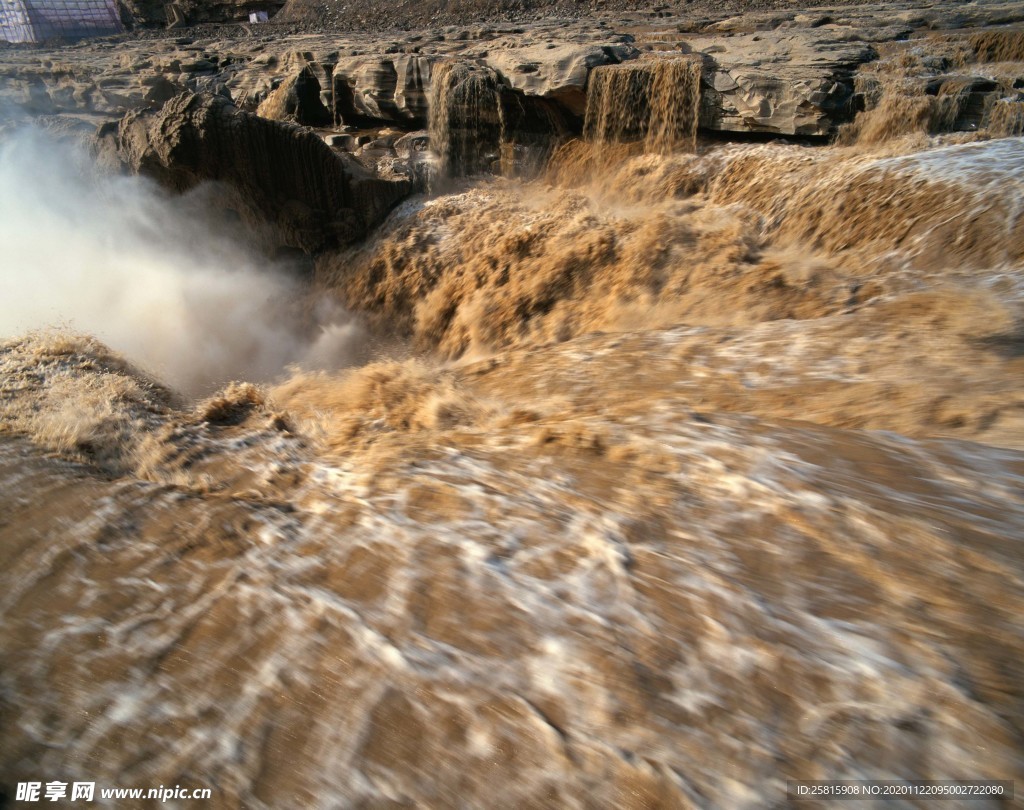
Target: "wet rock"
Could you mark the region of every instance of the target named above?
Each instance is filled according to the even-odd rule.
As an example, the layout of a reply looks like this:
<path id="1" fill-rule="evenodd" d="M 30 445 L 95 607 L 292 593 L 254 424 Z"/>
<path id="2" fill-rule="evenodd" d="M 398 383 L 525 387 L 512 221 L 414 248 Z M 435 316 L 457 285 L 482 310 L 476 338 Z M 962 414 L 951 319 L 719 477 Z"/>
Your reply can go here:
<path id="1" fill-rule="evenodd" d="M 259 107 L 257 112 L 260 116 L 279 121 L 289 121 L 308 126 L 330 126 L 333 122 L 333 116 L 321 100 L 321 85 L 309 67 L 305 67 L 297 74 L 284 81 Z"/>
<path id="2" fill-rule="evenodd" d="M 349 133 L 342 134 L 330 135 L 325 137 L 325 142 L 333 148 L 351 152 L 358 148 L 357 137 Z"/>
<path id="3" fill-rule="evenodd" d="M 407 182 L 380 180 L 327 146 L 315 133 L 297 126 L 268 120 L 238 109 L 227 100 L 217 96 L 183 94 L 168 102 L 158 113 L 130 113 L 119 123 L 115 147 L 125 163 L 134 171 L 152 176 L 164 185 L 180 192 L 206 181 L 218 181 L 227 189 L 228 202 L 255 225 L 270 223 L 282 243 L 311 252 L 333 245 L 347 244 L 359 239 L 411 190 Z"/>
<path id="4" fill-rule="evenodd" d="M 424 155 L 429 150 L 429 134 L 425 131 L 418 131 L 407 134 L 395 141 L 394 146 L 398 155 L 404 158 L 408 158 L 417 155 Z"/>

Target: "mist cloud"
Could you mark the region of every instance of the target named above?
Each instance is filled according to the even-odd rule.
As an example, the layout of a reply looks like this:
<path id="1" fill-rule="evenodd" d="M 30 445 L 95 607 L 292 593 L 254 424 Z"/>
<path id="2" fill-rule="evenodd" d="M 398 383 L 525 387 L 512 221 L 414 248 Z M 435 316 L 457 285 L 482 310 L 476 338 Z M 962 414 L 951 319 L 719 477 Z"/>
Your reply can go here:
<path id="1" fill-rule="evenodd" d="M 36 130 L 23 129 L 0 140 L 0 337 L 12 337 L 33 329 L 61 326 L 92 334 L 153 374 L 185 392 L 199 395 L 231 379 L 268 380 L 292 362 L 326 368 L 345 366 L 361 341 L 360 331 L 340 309 L 318 306 L 312 316 L 299 313 L 300 284 L 284 270 L 226 231 L 203 203 L 201 192 L 173 198 L 145 179 L 100 173 L 84 150 Z"/>

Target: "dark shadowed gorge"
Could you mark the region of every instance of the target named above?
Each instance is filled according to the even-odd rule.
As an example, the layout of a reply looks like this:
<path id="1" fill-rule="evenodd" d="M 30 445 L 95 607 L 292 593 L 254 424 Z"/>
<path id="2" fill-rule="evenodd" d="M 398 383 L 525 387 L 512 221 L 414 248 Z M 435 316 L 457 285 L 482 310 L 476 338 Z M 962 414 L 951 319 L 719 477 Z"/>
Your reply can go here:
<path id="1" fill-rule="evenodd" d="M 780 1 L 436 3 L 123 3 L 126 32 L 103 39 L 0 45 L 0 807 L 32 782 L 210 789 L 214 808 L 734 808 L 846 806 L 845 800 L 800 801 L 787 793 L 788 780 L 1004 780 L 1024 786 L 1024 7 L 1012 2 L 842 3 L 811 9 Z M 942 806 L 1015 807 L 1021 800 L 1004 793 Z M 104 806 L 157 807 L 157 799 L 99 799 Z M 884 805 L 921 808 L 936 802 L 906 795 Z"/>

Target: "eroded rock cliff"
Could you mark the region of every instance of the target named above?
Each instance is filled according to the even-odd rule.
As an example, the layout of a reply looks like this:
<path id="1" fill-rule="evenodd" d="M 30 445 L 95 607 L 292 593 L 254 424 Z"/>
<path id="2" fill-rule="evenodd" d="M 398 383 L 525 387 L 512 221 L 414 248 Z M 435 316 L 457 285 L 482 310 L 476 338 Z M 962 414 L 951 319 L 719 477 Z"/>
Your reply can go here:
<path id="1" fill-rule="evenodd" d="M 159 112 L 131 112 L 120 122 L 116 135 L 116 151 L 133 171 L 151 176 L 165 186 L 181 192 L 206 181 L 218 181 L 226 190 L 226 204 L 236 209 L 256 227 L 273 227 L 282 243 L 311 252 L 330 246 L 348 244 L 362 237 L 411 189 L 408 182 L 400 180 L 387 181 L 373 176 L 352 159 L 331 149 L 317 135 L 299 126 L 271 121 L 241 110 L 223 97 L 185 93 L 166 103 Z"/>

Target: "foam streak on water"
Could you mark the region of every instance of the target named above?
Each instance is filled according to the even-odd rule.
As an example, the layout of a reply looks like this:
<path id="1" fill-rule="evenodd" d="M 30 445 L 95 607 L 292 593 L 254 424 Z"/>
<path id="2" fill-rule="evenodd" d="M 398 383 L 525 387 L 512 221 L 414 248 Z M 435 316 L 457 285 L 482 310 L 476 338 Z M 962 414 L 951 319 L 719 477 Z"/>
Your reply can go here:
<path id="1" fill-rule="evenodd" d="M 224 807 L 765 807 L 784 803 L 785 779 L 1023 779 L 1024 439 L 1021 139 L 894 149 L 749 145 L 689 153 L 625 155 L 597 184 L 491 180 L 402 206 L 367 243 L 316 259 L 316 293 L 358 313 L 372 333 L 421 351 L 338 374 L 291 371 L 267 387 L 237 382 L 192 405 L 92 338 L 40 333 L 0 343 L 0 779 L 209 786 Z M 435 97 L 490 122 L 487 75 L 437 69 Z M 484 160 L 451 126 L 457 114 L 431 122 L 452 163 Z M 608 83 L 641 81 L 631 73 L 609 71 Z M 593 142 L 566 151 L 593 155 Z"/>
<path id="2" fill-rule="evenodd" d="M 95 481 L 84 469 L 39 459 L 21 439 L 3 441 L 0 475 L 23 495 L 46 481 L 62 493 L 29 527 L 23 510 L 5 533 L 6 598 L 4 691 L 21 696 L 11 737 L 32 766 L 70 779 L 103 777 L 172 783 L 197 775 L 250 806 L 273 806 L 299 788 L 322 807 L 399 794 L 428 803 L 444 796 L 483 801 L 499 784 L 510 805 L 542 794 L 570 804 L 595 795 L 612 803 L 638 789 L 680 798 L 695 787 L 719 804 L 742 806 L 783 790 L 777 771 L 850 773 L 856 762 L 876 762 L 872 774 L 1008 776 L 1016 766 L 1012 729 L 1003 719 L 1020 710 L 1008 666 L 1021 650 L 990 647 L 992 633 L 1005 640 L 1024 602 L 1024 578 L 1010 538 L 1024 533 L 1024 507 L 1019 497 L 1024 455 L 985 456 L 979 468 L 970 447 L 917 444 L 746 420 L 687 421 L 669 407 L 637 430 L 595 419 L 455 430 L 400 458 L 366 456 L 346 473 L 291 444 L 254 465 L 249 490 L 205 494 Z M 283 449 L 299 477 L 289 486 L 272 471 Z M 915 734 L 930 738 L 931 758 L 918 761 Z M 949 667 L 957 667 L 972 686 L 953 687 Z M 51 622 L 74 605 L 73 622 Z M 249 441 L 265 445 L 270 437 L 258 430 Z M 210 470 L 231 470 L 227 455 Z"/>

